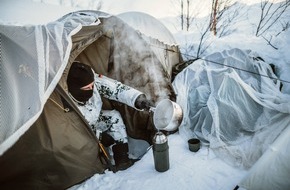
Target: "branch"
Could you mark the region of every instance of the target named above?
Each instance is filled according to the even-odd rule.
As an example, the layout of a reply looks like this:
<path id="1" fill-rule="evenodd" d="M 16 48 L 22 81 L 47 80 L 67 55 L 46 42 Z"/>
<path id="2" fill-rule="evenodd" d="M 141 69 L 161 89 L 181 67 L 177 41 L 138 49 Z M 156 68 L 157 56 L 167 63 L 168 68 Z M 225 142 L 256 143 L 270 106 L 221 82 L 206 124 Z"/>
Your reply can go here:
<path id="1" fill-rule="evenodd" d="M 258 24 L 256 32 L 256 36 L 259 36 L 263 34 L 271 28 L 280 18 L 285 12 L 290 5 L 290 1 L 288 0 L 286 0 L 286 1 L 279 4 L 277 8 L 273 8 L 273 3 L 269 3 L 265 1 L 266 2 L 261 2 L 261 13 L 260 20 Z M 268 3 L 270 5 L 267 7 Z M 274 9 L 273 12 L 272 9 Z M 273 13 L 270 13 L 271 12 Z"/>
<path id="2" fill-rule="evenodd" d="M 279 49 L 272 44 L 271 43 L 272 36 L 269 41 L 268 39 L 267 39 L 263 36 L 262 36 L 264 40 L 266 40 L 268 42 L 268 46 L 269 45 L 275 49 L 276 50 L 277 50 Z"/>

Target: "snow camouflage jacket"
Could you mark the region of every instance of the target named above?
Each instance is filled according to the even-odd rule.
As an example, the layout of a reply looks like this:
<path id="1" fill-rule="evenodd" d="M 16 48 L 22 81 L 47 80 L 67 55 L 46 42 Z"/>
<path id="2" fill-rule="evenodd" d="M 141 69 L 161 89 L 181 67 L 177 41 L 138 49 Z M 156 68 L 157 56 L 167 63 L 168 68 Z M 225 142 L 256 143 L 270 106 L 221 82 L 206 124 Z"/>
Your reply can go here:
<path id="1" fill-rule="evenodd" d="M 100 117 L 102 105 L 102 101 L 101 96 L 108 99 L 117 101 L 125 104 L 136 109 L 134 105 L 136 100 L 139 95 L 143 94 L 143 93 L 120 82 L 99 74 L 95 74 L 95 80 L 93 92 L 93 96 L 87 101 L 85 105 L 77 105 L 79 109 L 84 116 L 85 118 L 92 127 L 93 131 L 96 132 L 96 128 L 98 127 L 98 123 L 100 122 Z M 101 118 L 102 122 L 108 123 L 112 123 L 109 120 L 113 118 L 115 117 L 113 116 L 111 117 L 103 117 Z M 104 119 L 105 119 L 109 121 L 103 121 Z M 106 129 L 101 129 L 102 131 Z"/>

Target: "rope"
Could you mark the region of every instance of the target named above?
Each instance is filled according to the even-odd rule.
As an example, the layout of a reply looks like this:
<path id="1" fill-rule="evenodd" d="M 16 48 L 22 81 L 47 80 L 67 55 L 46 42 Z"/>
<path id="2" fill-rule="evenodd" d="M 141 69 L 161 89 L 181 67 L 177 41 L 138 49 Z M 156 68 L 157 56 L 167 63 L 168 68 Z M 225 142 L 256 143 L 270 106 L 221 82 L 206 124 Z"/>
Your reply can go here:
<path id="1" fill-rule="evenodd" d="M 69 108 L 64 108 L 54 100 L 51 98 L 48 99 L 50 100 L 54 103 L 61 109 L 65 112 L 69 112 L 70 111 Z"/>
<path id="2" fill-rule="evenodd" d="M 195 56 L 179 52 L 173 51 L 175 50 L 170 50 L 166 48 L 167 49 L 157 46 L 156 46 L 152 44 L 149 45 L 151 46 L 168 51 L 170 51 L 176 53 L 180 53 L 180 54 L 185 56 L 194 58 L 195 59 L 199 59 L 212 63 L 220 65 L 231 68 L 245 72 L 247 72 L 253 74 L 258 75 L 262 77 L 266 77 L 272 79 L 278 80 L 282 82 L 289 83 L 290 83 L 290 81 L 284 80 L 277 77 L 278 78 L 267 76 L 269 75 L 265 75 L 251 71 L 228 65 L 225 65 L 225 64 L 210 60 L 208 60 L 204 58 L 199 58 Z"/>
<path id="3" fill-rule="evenodd" d="M 278 80 L 282 82 L 290 83 L 290 81 L 283 80 L 275 77 L 273 77 L 266 75 L 258 73 L 244 69 L 239 68 L 237 67 L 224 64 L 218 62 L 205 59 L 201 58 L 199 59 L 212 63 L 224 66 L 226 67 L 235 69 L 241 71 L 247 72 L 253 74 L 258 75 L 262 77 L 266 77 L 272 79 Z"/>

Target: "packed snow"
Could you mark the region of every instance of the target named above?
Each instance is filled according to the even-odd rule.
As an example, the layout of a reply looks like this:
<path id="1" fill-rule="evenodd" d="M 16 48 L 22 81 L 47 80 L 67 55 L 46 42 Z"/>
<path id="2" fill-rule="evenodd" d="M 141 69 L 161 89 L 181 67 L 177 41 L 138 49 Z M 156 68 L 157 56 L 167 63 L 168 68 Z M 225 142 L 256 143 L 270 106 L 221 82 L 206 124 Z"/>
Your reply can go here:
<path id="1" fill-rule="evenodd" d="M 198 152 L 190 152 L 187 143 L 181 137 L 179 134 L 174 134 L 169 136 L 168 140 L 169 146 L 169 152 L 170 168 L 165 172 L 159 172 L 155 170 L 153 157 L 152 148 L 143 156 L 141 160 L 137 162 L 129 169 L 115 173 L 108 171 L 104 174 L 96 174 L 88 180 L 81 184 L 75 186 L 69 189 L 88 190 L 94 189 L 105 190 L 117 190 L 124 189 L 128 190 L 143 189 L 149 190 L 153 189 L 168 190 L 175 189 L 190 190 L 194 189 L 198 190 L 227 189 L 233 189 L 248 171 L 238 169 L 230 166 L 225 163 L 219 158 L 217 158 L 211 150 L 205 146 L 202 146 Z"/>
<path id="2" fill-rule="evenodd" d="M 223 158 L 219 157 L 206 145 L 202 144 L 200 150 L 195 153 L 189 151 L 187 141 L 177 132 L 168 136 L 170 165 L 169 171 L 164 172 L 157 172 L 154 167 L 153 153 L 152 150 L 146 142 L 131 139 L 134 145 L 130 147 L 132 156 L 142 155 L 142 151 L 148 150 L 144 156 L 130 168 L 124 171 L 120 171 L 115 173 L 106 169 L 105 174 L 96 174 L 85 181 L 70 188 L 70 190 L 90 190 L 94 189 L 103 190 L 142 189 L 147 190 L 151 189 L 166 190 L 176 189 L 189 190 L 210 190 L 214 189 L 229 190 L 234 189 L 239 182 L 247 175 L 248 170 L 238 167 L 234 167 L 224 162 Z M 282 80 L 283 86 L 282 92 L 290 95 L 290 56 L 289 52 L 290 46 L 290 32 L 289 28 L 277 36 L 274 37 L 271 42 L 279 50 L 276 50 L 272 47 L 261 37 L 256 37 L 254 34 L 255 27 L 254 23 L 258 19 L 257 8 L 257 4 L 255 9 L 250 9 L 244 17 L 235 24 L 230 33 L 220 38 L 210 36 L 209 41 L 212 43 L 206 51 L 206 55 L 217 52 L 234 48 L 247 49 L 254 51 L 268 63 L 274 63 L 277 67 L 277 75 Z M 177 44 L 179 44 L 184 56 L 194 58 L 194 54 L 185 50 L 191 44 L 197 47 L 200 37 L 198 28 L 192 27 L 189 32 L 179 31 L 172 24 L 172 18 L 160 19 L 170 30 L 174 35 Z M 42 11 L 46 12 L 50 20 L 60 16 L 72 10 L 64 9 L 66 10 L 59 9 L 54 15 L 51 6 L 47 5 L 47 9 Z M 14 23 L 22 21 L 22 24 L 33 24 L 23 17 L 18 16 L 28 14 L 23 11 L 16 15 L 14 20 L 7 20 Z M 0 21 L 3 22 L 8 11 L 1 14 Z M 279 27 L 273 27 L 271 31 L 274 35 L 281 31 L 275 31 Z M 21 7 L 27 8 L 23 2 L 22 6 L 19 3 L 16 8 L 22 11 Z M 3 1 L 1 6 L 5 4 L 9 1 Z M 42 19 L 38 16 L 34 16 L 35 19 Z M 9 3 L 9 10 L 13 8 Z M 289 17 L 289 12 L 285 16 Z M 135 146 L 140 146 L 140 150 Z M 34 21 L 39 23 L 39 20 Z"/>

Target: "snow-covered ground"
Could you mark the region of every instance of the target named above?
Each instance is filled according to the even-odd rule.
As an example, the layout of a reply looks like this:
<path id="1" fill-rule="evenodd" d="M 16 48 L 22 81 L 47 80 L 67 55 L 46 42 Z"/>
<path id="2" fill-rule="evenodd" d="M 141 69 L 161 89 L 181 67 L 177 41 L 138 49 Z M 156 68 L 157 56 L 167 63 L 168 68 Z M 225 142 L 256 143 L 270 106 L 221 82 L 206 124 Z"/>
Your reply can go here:
<path id="1" fill-rule="evenodd" d="M 178 133 L 168 136 L 169 148 L 170 169 L 165 172 L 159 172 L 155 170 L 152 149 L 147 152 L 140 161 L 136 162 L 132 167 L 124 171 L 120 171 L 116 173 L 110 171 L 106 171 L 106 174 L 101 175 L 97 174 L 92 177 L 83 183 L 75 186 L 69 189 L 88 190 L 96 189 L 101 190 L 124 190 L 122 189 L 131 190 L 139 189 L 146 190 L 171 190 L 175 189 L 190 190 L 194 189 L 197 190 L 210 190 L 214 189 L 229 190 L 234 188 L 237 184 L 245 175 L 247 171 L 232 167 L 225 163 L 219 158 L 218 159 L 208 147 L 204 146 L 196 153 L 189 151 L 187 144 Z"/>
<path id="2" fill-rule="evenodd" d="M 240 168 L 233 167 L 225 163 L 222 158 L 218 158 L 208 146 L 202 145 L 201 149 L 195 153 L 189 151 L 187 143 L 178 132 L 168 136 L 169 147 L 170 169 L 164 173 L 157 172 L 154 168 L 153 154 L 151 149 L 137 162 L 129 169 L 115 173 L 108 171 L 103 174 L 97 174 L 85 181 L 70 188 L 72 190 L 90 190 L 94 189 L 103 190 L 121 190 L 125 189 L 164 190 L 180 189 L 185 190 L 210 190 L 214 189 L 227 190 L 233 189 L 241 181 L 248 171 Z M 284 84 L 283 92 L 290 94 L 290 56 L 289 52 L 290 46 L 290 33 L 289 29 L 272 39 L 271 43 L 276 46 L 278 50 L 273 49 L 262 37 L 257 38 L 254 34 L 254 28 L 253 24 L 259 15 L 256 11 L 250 13 L 240 22 L 235 24 L 234 32 L 221 38 L 210 37 L 211 45 L 207 50 L 208 54 L 234 48 L 249 49 L 255 51 L 259 55 L 268 63 L 274 63 L 277 67 L 278 77 L 286 82 Z M 48 5 L 46 10 L 39 9 L 42 14 L 42 18 L 38 15 L 33 15 L 34 20 L 28 20 L 24 16 L 28 13 L 23 9 L 27 9 L 25 3 L 14 5 L 8 4 L 9 0 L 2 0 L 0 6 L 6 6 L 6 10 L 0 14 L 0 21 L 3 21 L 14 7 L 22 11 L 15 15 L 15 19 L 9 22 L 18 22 L 26 24 L 32 24 L 50 20 L 54 20 L 60 16 L 71 11 L 72 9 L 53 8 L 54 14 L 51 13 L 53 6 Z M 181 48 L 183 48 L 190 43 L 197 44 L 199 39 L 198 32 L 193 29 L 189 32 L 181 32 L 173 29 L 171 24 L 166 23 L 167 18 L 161 21 L 170 28 Z M 36 3 L 34 9 L 38 8 Z"/>

